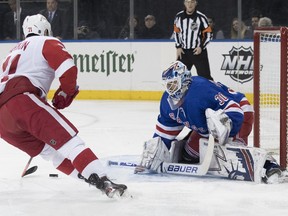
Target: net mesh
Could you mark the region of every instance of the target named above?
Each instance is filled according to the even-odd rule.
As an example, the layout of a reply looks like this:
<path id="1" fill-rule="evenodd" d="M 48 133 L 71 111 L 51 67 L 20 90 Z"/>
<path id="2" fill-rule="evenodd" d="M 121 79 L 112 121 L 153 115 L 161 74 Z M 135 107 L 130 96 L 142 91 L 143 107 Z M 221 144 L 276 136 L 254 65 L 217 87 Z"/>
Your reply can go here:
<path id="1" fill-rule="evenodd" d="M 281 51 L 280 40 L 281 38 L 280 33 L 260 33 L 260 50 L 259 54 L 260 60 L 260 79 L 259 81 L 260 87 L 259 91 L 260 95 L 260 130 L 260 141 L 261 147 L 273 152 L 279 154 L 280 132 L 280 90 L 280 68 L 281 62 L 280 57 Z"/>

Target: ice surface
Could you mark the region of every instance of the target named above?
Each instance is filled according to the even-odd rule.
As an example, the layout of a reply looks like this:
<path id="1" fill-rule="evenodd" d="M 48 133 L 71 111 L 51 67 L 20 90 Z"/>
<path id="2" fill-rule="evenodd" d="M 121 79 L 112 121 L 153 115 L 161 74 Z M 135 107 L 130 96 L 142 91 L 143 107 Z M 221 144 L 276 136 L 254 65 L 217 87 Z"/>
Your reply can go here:
<path id="1" fill-rule="evenodd" d="M 232 216 L 255 216 L 288 215 L 288 184 L 269 185 L 213 178 L 186 177 L 157 175 L 153 176 L 137 175 L 133 174 L 133 169 L 123 168 L 107 167 L 107 173 L 116 182 L 127 184 L 129 193 L 126 197 L 119 199 L 109 199 L 99 191 L 83 182 L 68 177 L 54 170 L 53 166 L 39 157 L 33 159 L 31 166 L 37 165 L 38 169 L 34 174 L 21 178 L 21 174 L 29 158 L 28 156 L 1 140 L 0 145 L 0 164 L 1 169 L 0 182 L 0 216 L 129 216 L 163 216 Z M 78 100 L 63 112 L 80 130 L 80 136 L 97 155 L 105 165 L 107 159 L 137 158 L 141 152 L 143 142 L 151 137 L 153 133 L 158 113 L 158 102 L 128 101 L 86 101 Z M 59 178 L 50 178 L 49 173 L 59 173 Z"/>

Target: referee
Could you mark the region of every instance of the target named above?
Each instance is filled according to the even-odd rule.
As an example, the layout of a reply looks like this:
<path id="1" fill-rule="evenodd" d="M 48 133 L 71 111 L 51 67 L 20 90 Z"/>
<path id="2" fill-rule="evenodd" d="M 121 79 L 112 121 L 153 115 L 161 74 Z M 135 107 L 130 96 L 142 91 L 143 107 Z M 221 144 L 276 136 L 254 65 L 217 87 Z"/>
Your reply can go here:
<path id="1" fill-rule="evenodd" d="M 190 71 L 193 65 L 194 65 L 197 71 L 197 74 L 210 80 L 212 80 L 209 63 L 207 51 L 206 47 L 209 42 L 212 38 L 212 30 L 209 26 L 207 18 L 205 15 L 197 10 L 196 9 L 198 3 L 197 0 L 184 0 L 185 10 L 178 12 L 175 18 L 174 23 L 174 37 L 176 44 L 176 59 L 179 60 L 185 64 Z"/>

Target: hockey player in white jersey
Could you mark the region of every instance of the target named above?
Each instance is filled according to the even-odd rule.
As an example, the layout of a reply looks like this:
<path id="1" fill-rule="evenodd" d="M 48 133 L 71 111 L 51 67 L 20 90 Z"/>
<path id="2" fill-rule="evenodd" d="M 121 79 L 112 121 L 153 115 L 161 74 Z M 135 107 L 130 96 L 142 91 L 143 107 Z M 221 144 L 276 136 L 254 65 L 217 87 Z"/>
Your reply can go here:
<path id="1" fill-rule="evenodd" d="M 85 144 L 78 135 L 78 131 L 75 126 L 58 111 L 58 109 L 63 109 L 69 106 L 78 93 L 77 78 L 77 68 L 71 56 L 66 50 L 63 44 L 57 39 L 52 37 L 51 26 L 44 16 L 38 14 L 31 16 L 27 16 L 23 23 L 23 30 L 25 39 L 17 44 L 10 52 L 4 60 L 1 66 L 0 77 L 0 130 L 1 138 L 8 143 L 25 152 L 32 157 L 39 155 L 45 159 L 51 161 L 58 170 L 70 176 L 83 179 L 88 183 L 95 186 L 109 197 L 112 197 L 116 194 L 122 196 L 128 187 L 123 184 L 116 184 L 108 179 L 104 168 L 90 148 L 85 147 Z M 55 78 L 59 79 L 60 86 L 54 95 L 52 102 L 54 108 L 48 103 L 46 97 L 52 82 Z"/>
<path id="2" fill-rule="evenodd" d="M 191 74 L 183 63 L 176 61 L 163 72 L 162 78 L 165 90 L 160 103 L 160 113 L 157 120 L 156 129 L 153 138 L 145 142 L 144 148 L 140 164 L 136 167 L 135 172 L 141 172 L 147 169 L 153 172 L 163 172 L 171 171 L 187 173 L 187 167 L 183 166 L 181 171 L 181 167 L 174 164 L 169 164 L 169 162 L 185 164 L 201 164 L 202 158 L 205 154 L 205 146 L 203 140 L 207 139 L 210 133 L 215 139 L 216 143 L 214 149 L 214 153 L 207 157 L 213 157 L 208 171 L 213 174 L 227 177 L 231 179 L 241 179 L 249 181 L 257 181 L 262 180 L 267 183 L 271 183 L 282 177 L 283 173 L 276 161 L 265 151 L 262 149 L 247 147 L 248 136 L 252 130 L 253 120 L 253 108 L 243 93 L 233 91 L 222 83 L 211 81 L 202 77 L 196 76 L 191 77 Z M 190 128 L 191 132 L 184 141 L 179 142 L 175 142 L 175 138 L 182 131 L 184 127 Z M 201 168 L 190 166 L 189 171 Z M 167 167 L 162 164 L 166 162 Z"/>

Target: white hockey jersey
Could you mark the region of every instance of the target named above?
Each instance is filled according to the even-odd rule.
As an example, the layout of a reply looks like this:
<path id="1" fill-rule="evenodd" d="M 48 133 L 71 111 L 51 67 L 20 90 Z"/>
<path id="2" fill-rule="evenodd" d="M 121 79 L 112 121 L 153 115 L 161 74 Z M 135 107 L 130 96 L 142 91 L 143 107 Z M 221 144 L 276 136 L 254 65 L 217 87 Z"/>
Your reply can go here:
<path id="1" fill-rule="evenodd" d="M 56 38 L 44 36 L 34 36 L 26 38 L 24 41 L 19 42 L 10 52 L 8 56 L 3 60 L 1 67 L 2 73 L 0 73 L 0 93 L 2 93 L 8 80 L 14 77 L 21 76 L 27 77 L 35 87 L 41 89 L 42 93 L 42 97 L 46 97 L 47 94 L 55 77 L 59 78 L 70 69 L 75 66 L 72 56 L 67 52 L 63 44 Z M 66 88 L 69 89 L 74 92 L 75 90 L 77 74 L 77 69 L 75 74 L 74 72 L 71 80 L 71 73 L 68 79 L 63 78 L 61 82 L 66 82 Z M 70 90 L 64 91 L 68 93 Z"/>

